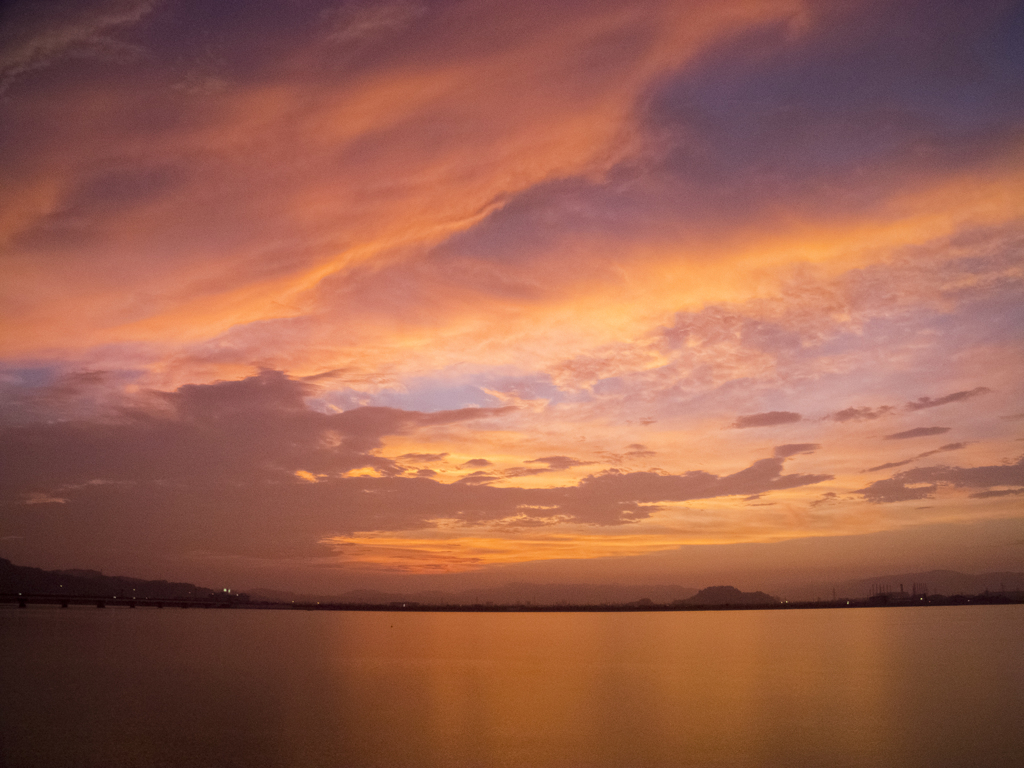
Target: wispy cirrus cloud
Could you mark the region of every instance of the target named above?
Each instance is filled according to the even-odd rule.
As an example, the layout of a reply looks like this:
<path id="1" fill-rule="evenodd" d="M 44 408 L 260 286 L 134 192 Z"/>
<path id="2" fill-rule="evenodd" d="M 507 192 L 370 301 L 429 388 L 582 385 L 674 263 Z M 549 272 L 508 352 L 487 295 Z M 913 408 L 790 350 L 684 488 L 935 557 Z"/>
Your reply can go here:
<path id="1" fill-rule="evenodd" d="M 476 458 L 465 462 L 459 466 L 462 468 L 471 468 L 492 466 L 494 462 L 481 458 Z"/>
<path id="2" fill-rule="evenodd" d="M 397 459 L 422 462 L 436 462 L 444 460 L 449 454 L 445 452 L 446 453 L 436 453 L 432 454 L 428 453 L 409 453 L 399 456 Z"/>
<path id="3" fill-rule="evenodd" d="M 978 499 L 1001 498 L 1015 496 L 1024 495 L 1024 488 L 1020 488 L 1016 489 L 994 490 L 973 493 L 968 497 Z"/>
<path id="4" fill-rule="evenodd" d="M 811 443 L 803 444 L 787 444 L 774 447 L 774 455 L 779 458 L 787 458 L 801 454 L 810 454 L 821 448 L 821 444 Z"/>
<path id="5" fill-rule="evenodd" d="M 959 402 L 976 397 L 980 395 L 990 393 L 992 390 L 986 387 L 978 387 L 971 390 L 961 391 L 957 392 L 941 397 L 935 399 L 925 396 L 906 404 L 905 409 L 909 411 L 914 411 L 941 406 L 950 403 Z"/>
<path id="6" fill-rule="evenodd" d="M 904 466 L 920 459 L 944 452 L 960 450 L 967 447 L 970 443 L 961 442 L 944 445 L 937 449 L 924 452 L 912 458 L 896 462 L 887 463 L 864 470 L 864 472 L 872 472 Z"/>
<path id="7" fill-rule="evenodd" d="M 850 407 L 829 415 L 830 419 L 840 422 L 872 420 L 891 414 L 895 409 L 891 406 L 881 406 L 874 408 L 862 406 L 863 407 Z"/>
<path id="8" fill-rule="evenodd" d="M 540 463 L 546 465 L 548 470 L 555 471 L 571 468 L 572 467 L 583 466 L 594 463 L 567 456 L 549 456 L 528 460 L 526 463 Z"/>
<path id="9" fill-rule="evenodd" d="M 0 95 L 7 91 L 17 78 L 31 71 L 45 68 L 67 58 L 95 57 L 109 59 L 123 58 L 126 54 L 137 54 L 139 49 L 111 34 L 120 28 L 129 27 L 151 12 L 156 4 L 155 0 L 83 0 L 75 3 L 10 3 L 5 10 L 5 22 L 0 33 Z"/>
<path id="10" fill-rule="evenodd" d="M 949 432 L 951 428 L 947 427 L 920 427 L 884 436 L 884 440 L 900 440 L 939 435 Z"/>
<path id="11" fill-rule="evenodd" d="M 326 8 L 322 14 L 324 19 L 332 28 L 328 34 L 329 40 L 345 44 L 353 44 L 370 41 L 401 31 L 419 18 L 427 14 L 429 10 L 425 4 L 401 0 L 391 0 L 370 5 L 345 5 L 338 8 Z"/>
<path id="12" fill-rule="evenodd" d="M 737 417 L 731 426 L 733 429 L 742 429 L 760 427 L 767 427 L 794 423 L 799 421 L 803 418 L 799 413 L 782 411 L 772 411 L 769 412 L 747 415 Z"/>

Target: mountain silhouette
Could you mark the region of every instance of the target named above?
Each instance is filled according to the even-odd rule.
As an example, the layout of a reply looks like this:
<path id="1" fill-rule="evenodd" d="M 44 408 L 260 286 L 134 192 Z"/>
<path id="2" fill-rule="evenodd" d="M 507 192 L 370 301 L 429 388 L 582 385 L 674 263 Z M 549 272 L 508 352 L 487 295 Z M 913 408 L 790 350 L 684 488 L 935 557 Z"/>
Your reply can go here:
<path id="1" fill-rule="evenodd" d="M 8 560 L 0 558 L 0 594 L 51 595 L 78 596 L 170 600 L 186 600 L 223 599 L 224 591 L 188 583 L 170 582 L 162 580 L 148 580 L 119 576 L 107 576 L 98 571 L 77 569 L 49 571 L 32 567 L 14 565 Z"/>
<path id="2" fill-rule="evenodd" d="M 679 604 L 688 605 L 715 606 L 722 605 L 767 605 L 776 604 L 780 602 L 777 598 L 760 591 L 752 592 L 743 592 L 732 586 L 713 586 L 700 590 L 696 595 L 681 601 L 675 601 Z"/>

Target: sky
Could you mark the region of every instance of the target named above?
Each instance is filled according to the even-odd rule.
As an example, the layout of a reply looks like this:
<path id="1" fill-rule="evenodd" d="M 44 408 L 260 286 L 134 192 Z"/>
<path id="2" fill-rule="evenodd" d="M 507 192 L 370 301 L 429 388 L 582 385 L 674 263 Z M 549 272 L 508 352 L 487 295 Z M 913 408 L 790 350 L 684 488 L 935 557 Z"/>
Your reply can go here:
<path id="1" fill-rule="evenodd" d="M 1004 0 L 516 0 L 253 0 L 241 4 L 180 0 L 25 0 L 3 4 L 0 32 L 0 555 L 23 565 L 331 594 L 354 588 L 449 588 L 510 582 L 732 584 L 752 590 L 792 580 L 949 568 L 969 572 L 1024 569 L 1024 2 Z"/>

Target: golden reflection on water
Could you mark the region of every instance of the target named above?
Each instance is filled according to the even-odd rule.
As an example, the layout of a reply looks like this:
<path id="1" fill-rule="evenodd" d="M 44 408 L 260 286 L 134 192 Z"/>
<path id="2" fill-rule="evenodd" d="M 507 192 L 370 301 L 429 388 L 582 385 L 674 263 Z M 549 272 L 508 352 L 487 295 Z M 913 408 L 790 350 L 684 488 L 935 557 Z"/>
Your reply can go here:
<path id="1" fill-rule="evenodd" d="M 11 766 L 106 765 L 371 766 L 904 766 L 1017 765 L 1024 743 L 1018 717 L 1024 703 L 1024 668 L 1019 637 L 1024 636 L 1024 608 L 994 607 L 746 612 L 533 614 L 84 611 L 33 609 L 0 613 L 0 651 L 12 662 L 2 667 L 0 764 Z"/>
<path id="2" fill-rule="evenodd" d="M 945 739 L 936 724 L 964 731 L 948 717 L 966 697 L 983 711 L 996 683 L 992 668 L 1014 643 L 1004 631 L 972 639 L 963 635 L 965 615 L 863 610 L 845 612 L 569 614 L 376 614 L 359 624 L 360 637 L 352 638 L 352 627 L 338 628 L 334 671 L 340 689 L 351 692 L 346 711 L 371 701 L 350 726 L 351 733 L 391 732 L 396 754 L 434 756 L 444 765 L 635 765 L 733 765 L 812 764 L 872 765 L 884 755 L 911 764 L 925 754 L 941 763 L 949 754 L 935 750 Z M 981 666 L 964 658 L 962 643 L 974 646 L 972 657 L 985 659 Z"/>

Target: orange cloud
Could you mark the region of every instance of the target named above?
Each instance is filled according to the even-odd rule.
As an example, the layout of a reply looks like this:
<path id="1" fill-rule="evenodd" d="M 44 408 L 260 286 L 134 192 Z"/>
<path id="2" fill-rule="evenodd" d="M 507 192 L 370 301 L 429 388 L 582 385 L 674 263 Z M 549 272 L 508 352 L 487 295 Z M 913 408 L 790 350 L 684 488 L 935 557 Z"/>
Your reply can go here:
<path id="1" fill-rule="evenodd" d="M 737 29 L 788 13 L 795 5 L 751 3 L 733 7 L 694 6 L 680 19 L 675 4 L 651 2 L 642 6 L 598 5 L 582 16 L 543 2 L 530 11 L 498 7 L 480 9 L 493 18 L 470 31 L 455 10 L 431 20 L 440 36 L 409 40 L 401 48 L 372 47 L 363 52 L 375 63 L 372 69 L 354 66 L 332 37 L 302 41 L 259 79 L 237 77 L 216 94 L 182 92 L 145 69 L 128 87 L 92 87 L 55 93 L 18 92 L 9 105 L 15 124 L 44 121 L 60 128 L 33 138 L 20 159 L 28 165 L 3 195 L 25 213 L 0 233 L 8 252 L 10 298 L 18 297 L 3 347 L 8 353 L 124 341 L 188 341 L 210 337 L 236 324 L 300 314 L 309 307 L 305 293 L 330 274 L 413 247 L 433 244 L 470 225 L 508 196 L 547 180 L 599 173 L 632 149 L 635 104 L 650 80 Z M 46 311 L 59 302 L 78 320 L 71 326 Z M 38 190 L 35 207 L 25 210 L 26 194 L 18 179 Z M 580 65 L 588 57 L 605 62 L 601 69 Z M 500 30 L 485 46 L 480 29 Z M 169 109 L 181 117 L 153 126 Z M 323 62 L 341 58 L 339 69 L 324 71 Z"/>

